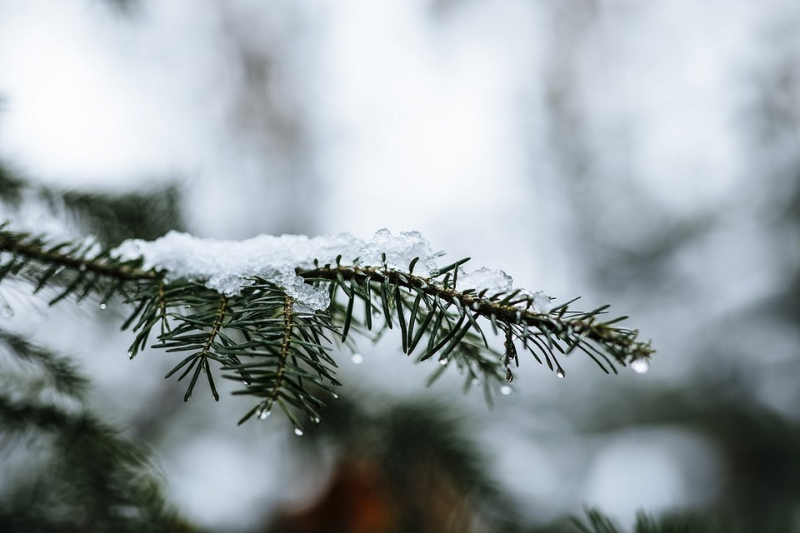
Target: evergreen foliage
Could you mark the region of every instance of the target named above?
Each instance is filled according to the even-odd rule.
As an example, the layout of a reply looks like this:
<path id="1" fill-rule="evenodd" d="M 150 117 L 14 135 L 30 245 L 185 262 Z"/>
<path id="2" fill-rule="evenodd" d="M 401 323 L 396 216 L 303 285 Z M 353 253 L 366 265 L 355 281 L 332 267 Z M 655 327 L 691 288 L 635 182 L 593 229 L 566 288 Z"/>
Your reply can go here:
<path id="1" fill-rule="evenodd" d="M 537 313 L 527 293 L 488 295 L 458 288 L 458 261 L 426 277 L 414 274 L 414 260 L 405 272 L 391 268 L 327 264 L 296 272 L 310 284 L 329 291 L 332 303 L 326 311 L 305 311 L 272 282 L 257 278 L 237 296 L 226 296 L 207 288 L 201 281 L 165 280 L 165 273 L 142 269 L 142 260 L 121 261 L 109 252 L 127 238 L 153 239 L 169 229 L 182 229 L 177 188 L 170 186 L 123 195 L 60 191 L 32 183 L 7 166 L 0 165 L 0 196 L 12 219 L 30 203 L 40 205 L 78 230 L 98 236 L 90 239 L 59 238 L 17 231 L 10 221 L 0 227 L 0 289 L 19 291 L 20 282 L 52 303 L 92 300 L 102 309 L 127 305 L 131 311 L 122 326 L 134 333 L 130 357 L 151 346 L 184 355 L 169 374 L 188 383 L 183 399 L 188 400 L 203 380 L 216 400 L 219 376 L 244 384 L 233 393 L 253 396 L 257 401 L 241 420 L 268 417 L 274 407 L 284 411 L 300 434 L 304 431 L 345 442 L 354 438 L 347 430 L 385 433 L 385 460 L 398 465 L 417 455 L 436 465 L 461 498 L 479 494 L 480 517 L 507 531 L 518 530 L 512 504 L 491 484 L 469 439 L 459 435 L 458 424 L 447 419 L 445 411 L 431 412 L 430 406 L 398 406 L 385 415 L 379 428 L 370 416 L 356 410 L 342 420 L 341 408 L 331 411 L 332 425 L 303 428 L 301 415 L 318 423 L 326 396 L 337 394 L 336 355 L 341 348 L 356 350 L 355 339 L 364 336 L 377 340 L 389 330 L 399 333 L 401 350 L 419 360 L 438 359 L 431 383 L 452 365 L 464 374 L 464 389 L 480 384 L 489 402 L 499 386 L 514 379 L 514 368 L 525 351 L 563 378 L 563 356 L 577 350 L 588 354 L 607 373 L 616 371 L 616 366 L 649 359 L 652 349 L 637 339 L 637 331 L 617 327 L 618 320 L 602 320 L 606 307 L 586 313 L 573 311 L 571 301 L 546 313 Z M 166 504 L 160 479 L 143 450 L 96 417 L 84 404 L 88 382 L 70 360 L 33 344 L 20 335 L 0 330 L 0 348 L 13 356 L 3 365 L 2 380 L 10 384 L 0 399 L 3 443 L 47 442 L 49 451 L 39 468 L 0 500 L 0 519 L 10 530 L 185 531 L 193 529 Z M 388 489 L 395 497 L 411 501 L 413 482 L 394 470 L 389 477 L 407 481 Z"/>
<path id="2" fill-rule="evenodd" d="M 2 332 L 0 336 L 0 366 L 4 368 L 0 398 L 0 442 L 4 453 L 15 448 L 16 443 L 24 442 L 29 453 L 38 455 L 37 466 L 0 498 L 0 522 L 5 532 L 54 531 L 62 532 L 81 531 L 114 532 L 163 531 L 187 531 L 192 530 L 165 501 L 161 479 L 144 450 L 98 419 L 86 406 L 85 395 L 88 382 L 70 360 L 13 334 Z"/>
<path id="3" fill-rule="evenodd" d="M 307 283 L 330 292 L 332 304 L 328 310 L 316 312 L 297 309 L 291 297 L 268 280 L 254 277 L 239 295 L 225 296 L 193 280 L 164 280 L 167 273 L 141 269 L 142 259 L 123 261 L 113 256 L 110 248 L 89 240 L 52 240 L 46 236 L 17 232 L 5 225 L 0 228 L 0 281 L 10 276 L 26 280 L 36 293 L 46 288 L 54 290 L 51 305 L 72 296 L 79 301 L 95 297 L 102 309 L 120 299 L 134 308 L 122 327 L 136 333 L 128 355 L 133 357 L 151 344 L 168 352 L 189 352 L 167 375 L 189 380 L 183 400 L 189 400 L 202 376 L 215 399 L 219 400 L 212 363 L 222 368 L 222 377 L 240 381 L 245 386 L 233 393 L 253 396 L 259 401 L 241 418 L 240 423 L 255 415 L 265 419 L 278 406 L 302 432 L 297 412 L 318 423 L 324 395 L 335 395 L 336 379 L 332 348 L 339 344 L 351 346 L 353 332 L 380 336 L 388 329 L 399 329 L 403 353 L 417 353 L 418 363 L 436 356 L 440 364 L 428 381 L 433 382 L 451 365 L 465 376 L 465 390 L 480 381 L 488 401 L 497 385 L 514 380 L 513 366 L 519 366 L 520 352 L 529 352 L 535 360 L 564 378 L 565 372 L 558 358 L 577 350 L 586 354 L 606 373 L 617 371 L 615 366 L 647 361 L 653 352 L 649 344 L 637 340 L 638 331 L 616 326 L 624 317 L 602 321 L 607 305 L 589 312 L 573 311 L 570 301 L 544 313 L 534 311 L 533 297 L 518 290 L 490 295 L 458 289 L 457 268 L 467 260 L 457 261 L 424 278 L 413 274 L 415 259 L 406 272 L 386 267 L 323 265 L 297 272 Z M 502 350 L 494 348 L 484 330 L 502 339 Z"/>
<path id="4" fill-rule="evenodd" d="M 112 193 L 65 190 L 30 182 L 23 174 L 0 160 L 0 200 L 11 209 L 17 209 L 27 203 L 39 203 L 63 220 L 84 233 L 90 234 L 104 246 L 112 247 L 129 238 L 155 239 L 168 230 L 183 230 L 184 226 L 180 213 L 180 192 L 172 182 L 123 193 Z"/>
<path id="5" fill-rule="evenodd" d="M 598 510 L 594 509 L 588 509 L 584 520 L 574 517 L 570 520 L 574 526 L 576 533 L 622 533 L 623 531 L 608 517 Z M 639 513 L 636 518 L 633 531 L 635 533 L 689 533 L 697 530 L 692 528 L 684 522 L 680 520 L 665 520 L 657 523 L 653 518 L 644 513 Z M 704 532 L 708 529 L 703 528 Z"/>
<path id="6" fill-rule="evenodd" d="M 69 191 L 33 184 L 0 161 L 0 199 L 12 211 L 30 200 L 44 205 L 83 234 L 94 234 L 99 245 L 69 239 L 56 244 L 51 235 L 26 235 L 4 228 L 8 250 L 0 253 L 0 311 L 4 317 L 12 313 L 3 297 L 23 285 L 60 304 L 92 299 L 102 307 L 132 307 L 133 354 L 152 345 L 181 353 L 173 378 L 183 378 L 189 397 L 201 379 L 216 397 L 215 375 L 251 384 L 236 392 L 253 396 L 257 403 L 244 417 L 267 416 L 269 400 L 277 396 L 299 427 L 298 414 L 305 412 L 315 420 L 326 394 L 335 394 L 337 347 L 355 349 L 354 339 L 365 334 L 377 339 L 391 329 L 405 352 L 448 363 L 435 366 L 434 380 L 451 365 L 465 373 L 465 389 L 480 383 L 489 399 L 499 383 L 512 376 L 527 342 L 534 347 L 532 354 L 556 373 L 563 372 L 563 352 L 586 351 L 606 372 L 616 372 L 615 365 L 645 360 L 651 355 L 648 344 L 639 343 L 634 332 L 603 323 L 603 310 L 583 314 L 559 308 L 545 316 L 496 312 L 506 295 L 480 303 L 477 310 L 463 303 L 480 296 L 459 290 L 457 278 L 428 280 L 392 270 L 323 266 L 303 275 L 336 295 L 330 308 L 320 313 L 298 313 L 281 291 L 260 279 L 261 294 L 244 294 L 232 300 L 186 280 L 163 283 L 162 273 L 143 272 L 137 262 L 116 263 L 105 252 L 127 238 L 155 239 L 169 229 L 181 229 L 178 191 L 173 185 L 119 195 Z M 797 333 L 800 276 L 791 255 L 781 256 L 789 281 L 737 315 L 713 324 L 713 313 L 701 313 L 696 322 L 705 334 L 684 353 L 694 359 L 692 376 L 670 384 L 646 381 L 618 395 L 626 400 L 607 403 L 592 391 L 592 402 L 578 400 L 558 405 L 584 438 L 601 439 L 633 428 L 651 427 L 690 431 L 708 440 L 721 463 L 712 501 L 697 501 L 698 512 L 660 516 L 657 520 L 642 514 L 632 528 L 622 528 L 598 510 L 587 510 L 584 516 L 557 520 L 549 525 L 525 525 L 519 516 L 509 516 L 508 531 L 614 533 L 797 531 L 800 431 L 793 411 L 777 410 L 780 383 L 767 401 L 755 391 L 773 386 L 777 375 L 790 382 L 797 358 L 780 363 L 749 347 L 744 336 L 779 354 L 786 339 Z M 169 509 L 158 486 L 160 479 L 142 450 L 86 408 L 88 381 L 70 360 L 0 328 L 0 454 L 45 445 L 49 454 L 19 479 L 3 478 L 0 523 L 3 531 L 189 531 L 191 528 Z M 649 216 L 656 206 L 626 181 L 600 184 L 608 194 L 593 194 L 594 160 L 606 161 L 606 144 L 591 145 L 592 117 L 581 117 L 583 102 L 573 69 L 583 47 L 570 26 L 558 31 L 554 49 L 568 51 L 557 56 L 549 130 L 566 171 L 557 176 L 568 187 L 570 218 L 578 222 L 582 254 L 588 270 L 615 298 L 638 291 L 651 299 L 676 287 L 693 287 L 673 265 L 690 245 L 721 229 L 731 219 L 752 220 L 754 211 L 767 249 L 786 251 L 775 235 L 796 235 L 799 191 L 795 161 L 773 148 L 785 147 L 797 129 L 791 56 L 764 62 L 771 85 L 758 88 L 757 105 L 765 107 L 752 114 L 764 122 L 752 141 L 765 151 L 750 163 L 763 174 L 766 194 L 746 188 L 746 207 L 724 203 L 726 216 L 671 220 L 664 216 L 646 232 L 638 224 L 621 226 L 600 219 L 617 205 L 635 206 Z M 460 489 L 480 495 L 466 502 L 493 512 L 509 510 L 502 496 L 493 492 L 467 435 L 459 435 L 434 402 L 366 414 L 356 404 L 336 401 L 325 409 L 326 424 L 304 430 L 309 438 L 293 440 L 292 452 L 311 446 L 309 457 L 323 458 L 324 445 L 350 448 L 358 458 L 378 449 L 377 461 L 391 469 L 391 478 L 407 484 L 391 494 L 403 501 L 419 496 L 410 482 L 414 469 L 403 468 L 421 455 L 429 454 L 430 464 L 443 464 Z M 591 28 L 584 15 L 588 12 L 607 13 L 576 4 L 561 11 L 569 21 Z M 139 0 L 104 0 L 121 14 L 136 14 Z M 162 402 L 151 417 L 161 427 L 172 424 Z M 705 303 L 679 297 L 679 305 L 705 309 Z M 635 226 L 636 246 L 622 233 Z M 749 362 L 740 368 L 732 362 L 737 356 Z M 430 511 L 436 499 L 427 499 L 422 511 Z"/>

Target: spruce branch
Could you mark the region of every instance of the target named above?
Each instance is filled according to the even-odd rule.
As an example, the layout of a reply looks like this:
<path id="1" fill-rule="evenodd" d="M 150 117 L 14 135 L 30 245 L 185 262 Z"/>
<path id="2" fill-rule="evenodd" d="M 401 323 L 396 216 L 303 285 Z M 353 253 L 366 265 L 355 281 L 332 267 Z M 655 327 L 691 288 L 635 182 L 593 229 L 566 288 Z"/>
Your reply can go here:
<path id="1" fill-rule="evenodd" d="M 90 254 L 88 249 L 81 253 L 82 244 L 70 246 L 70 243 L 51 244 L 44 236 L 34 236 L 27 233 L 22 233 L 7 231 L 0 231 L 0 251 L 5 251 L 23 260 L 27 259 L 38 262 L 42 267 L 63 267 L 85 272 L 92 272 L 106 277 L 124 281 L 156 279 L 160 277 L 156 272 L 142 270 L 135 267 L 133 262 L 121 263 L 111 261 L 107 253 Z M 11 271 L 16 274 L 24 264 L 11 261 L 1 268 L 4 273 Z M 48 282 L 52 274 L 37 280 L 43 285 Z"/>
<path id="2" fill-rule="evenodd" d="M 177 530 L 182 520 L 166 501 L 161 477 L 154 468 L 145 450 L 123 437 L 121 433 L 101 421 L 84 407 L 76 410 L 0 393 L 0 443 L 14 445 L 23 437 L 28 445 L 34 437 L 49 444 L 49 456 L 44 464 L 33 465 L 32 475 L 26 482 L 5 494 L 0 504 L 0 522 L 15 530 L 38 531 L 42 523 L 51 522 L 52 530 L 133 531 Z"/>
<path id="3" fill-rule="evenodd" d="M 578 350 L 591 358 L 605 373 L 617 372 L 616 365 L 646 365 L 653 351 L 649 343 L 638 340 L 638 331 L 618 326 L 623 317 L 603 321 L 608 305 L 588 312 L 572 310 L 574 299 L 547 311 L 537 299 L 541 297 L 518 289 L 500 293 L 459 288 L 459 268 L 469 259 L 463 259 L 425 275 L 413 274 L 419 258 L 410 261 L 407 269 L 388 266 L 384 253 L 381 266 L 341 263 L 341 255 L 335 263 L 295 269 L 301 286 L 330 295 L 330 306 L 320 310 L 309 309 L 285 287 L 268 278 L 247 275 L 237 293 L 223 294 L 206 286 L 205 280 L 173 279 L 167 270 L 143 269 L 144 258 L 122 260 L 107 249 L 70 242 L 51 243 L 45 236 L 16 233 L 0 226 L 0 248 L 6 259 L 0 263 L 0 279 L 8 274 L 30 281 L 37 291 L 52 286 L 57 292 L 52 304 L 71 296 L 81 299 L 91 295 L 100 299 L 102 308 L 115 295 L 134 307 L 123 327 L 136 333 L 129 353 L 131 358 L 148 346 L 153 326 L 161 324 L 153 347 L 171 352 L 190 352 L 165 377 L 180 373 L 179 380 L 191 375 L 184 399 L 190 399 L 202 372 L 206 374 L 213 398 L 219 400 L 210 361 L 221 366 L 224 378 L 239 381 L 245 386 L 233 393 L 255 396 L 260 401 L 241 419 L 266 418 L 277 403 L 302 435 L 295 411 L 318 423 L 323 394 L 336 396 L 336 363 L 330 352 L 338 344 L 354 350 L 353 333 L 377 337 L 394 328 L 400 336 L 401 350 L 421 362 L 435 357 L 439 363 L 428 381 L 432 383 L 453 365 L 465 377 L 464 390 L 480 383 L 489 402 L 495 391 L 510 392 L 505 382 L 511 382 L 523 352 L 561 377 L 566 375 L 559 358 Z"/>
<path id="4" fill-rule="evenodd" d="M 28 366 L 38 368 L 54 391 L 78 399 L 83 398 L 88 384 L 86 378 L 80 374 L 75 364 L 70 360 L 40 346 L 33 344 L 20 335 L 0 330 L 0 344 L 4 348 L 3 352 L 7 355 Z"/>
<path id="5" fill-rule="evenodd" d="M 647 358 L 654 352 L 649 344 L 637 340 L 638 331 L 612 326 L 628 317 L 623 317 L 604 322 L 597 321 L 597 317 L 606 312 L 608 305 L 589 312 L 577 312 L 569 310 L 569 302 L 547 313 L 539 313 L 532 310 L 532 300 L 515 291 L 509 294 L 499 293 L 488 297 L 469 291 L 459 291 L 446 280 L 440 283 L 405 272 L 371 267 L 336 267 L 320 268 L 308 271 L 298 270 L 299 275 L 310 280 L 326 280 L 337 283 L 349 294 L 344 282 L 368 283 L 374 278 L 385 281 L 397 291 L 401 288 L 434 298 L 441 310 L 446 305 L 458 306 L 459 312 L 459 325 L 463 325 L 463 317 L 469 318 L 465 331 L 474 328 L 480 332 L 476 318 L 488 318 L 495 329 L 502 327 L 507 333 L 506 338 L 507 353 L 515 349 L 508 339 L 516 339 L 526 344 L 531 341 L 547 355 L 553 357 L 552 347 L 565 354 L 577 348 L 585 350 L 593 359 L 598 355 L 615 371 L 613 366 L 603 353 L 591 350 L 585 341 L 591 341 L 608 351 L 621 364 Z M 398 305 L 397 313 L 402 329 L 407 331 L 399 292 L 394 292 L 393 296 Z M 418 309 L 421 300 L 415 299 L 409 308 Z M 363 292 L 352 290 L 353 294 L 366 298 Z M 447 275 L 449 271 L 442 269 L 437 276 Z M 382 301 L 387 302 L 392 300 L 385 293 Z M 347 318 L 351 315 L 352 306 L 348 304 Z M 453 333 L 459 332 L 459 328 L 452 328 Z M 387 326 L 391 328 L 391 321 L 387 319 Z M 602 364 L 594 360 L 607 372 Z M 547 343 L 538 344 L 542 339 Z M 554 339 L 563 343 L 554 343 Z M 439 343 L 438 349 L 445 343 Z M 387 315 L 392 314 L 384 309 Z"/>
<path id="6" fill-rule="evenodd" d="M 182 521 L 166 501 L 162 480 L 145 450 L 104 422 L 86 406 L 85 393 L 89 383 L 71 360 L 16 334 L 0 331 L 0 366 L 3 370 L 0 392 L 0 452 L 22 444 L 36 451 L 25 466 L 27 474 L 20 482 L 5 487 L 0 502 L 0 520 L 4 531 L 175 531 Z M 14 377 L 9 373 L 15 366 L 20 370 Z"/>
<path id="7" fill-rule="evenodd" d="M 188 401 L 191 397 L 194 388 L 201 372 L 206 373 L 210 388 L 215 401 L 219 401 L 219 395 L 217 391 L 213 380 L 213 376 L 209 366 L 208 359 L 214 356 L 211 350 L 214 343 L 221 330 L 227 307 L 227 299 L 225 295 L 220 295 L 218 308 L 210 331 L 201 350 L 191 356 L 191 362 L 179 379 L 183 379 L 194 367 L 194 372 L 188 388 L 184 397 L 184 401 Z M 165 342 L 162 346 L 184 346 L 190 340 L 185 338 L 181 339 L 175 336 L 169 337 L 163 334 L 161 338 L 165 340 L 168 338 L 172 339 L 172 344 Z M 159 283 L 159 292 L 161 292 L 162 283 Z M 162 300 L 160 307 L 165 304 Z"/>
<path id="8" fill-rule="evenodd" d="M 273 404 L 277 400 L 287 369 L 287 362 L 292 342 L 293 324 L 292 301 L 288 296 L 284 298 L 283 315 L 284 327 L 278 359 L 278 366 L 273 386 L 267 397 L 267 402 L 263 408 L 262 413 L 269 413 Z"/>
<path id="9" fill-rule="evenodd" d="M 39 208 L 44 207 L 57 219 L 66 221 L 83 232 L 92 234 L 105 246 L 115 246 L 129 238 L 155 239 L 168 229 L 181 229 L 184 225 L 180 210 L 180 190 L 173 183 L 168 183 L 116 194 L 88 191 L 62 190 L 29 180 L 23 173 L 10 167 L 6 161 L 0 161 L 0 202 L 12 212 L 17 212 L 27 204 L 36 204 Z"/>

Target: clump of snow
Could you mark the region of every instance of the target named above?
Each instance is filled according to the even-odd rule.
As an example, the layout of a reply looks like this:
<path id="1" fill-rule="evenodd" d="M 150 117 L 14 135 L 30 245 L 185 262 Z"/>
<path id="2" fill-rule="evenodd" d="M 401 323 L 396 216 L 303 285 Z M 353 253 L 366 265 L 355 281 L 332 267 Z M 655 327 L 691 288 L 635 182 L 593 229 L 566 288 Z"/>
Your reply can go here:
<path id="1" fill-rule="evenodd" d="M 538 313 L 545 314 L 549 312 L 552 308 L 551 298 L 542 291 L 538 291 L 533 294 L 533 310 Z"/>
<path id="2" fill-rule="evenodd" d="M 324 310 L 330 306 L 329 291 L 313 287 L 296 274 L 296 269 L 313 269 L 316 261 L 321 266 L 336 263 L 337 256 L 341 256 L 340 264 L 346 266 L 362 266 L 385 267 L 406 272 L 413 259 L 419 258 L 414 268 L 415 275 L 429 276 L 437 270 L 436 260 L 440 253 L 434 253 L 428 241 L 418 232 L 402 232 L 396 237 L 388 229 L 380 229 L 368 243 L 349 234 L 312 238 L 300 235 L 269 236 L 263 235 L 242 241 L 230 241 L 198 238 L 185 233 L 173 231 L 154 241 L 128 240 L 112 251 L 112 256 L 125 260 L 143 259 L 143 268 L 163 271 L 167 282 L 182 279 L 203 281 L 207 287 L 227 295 L 236 295 L 256 277 L 267 279 L 280 287 L 299 305 L 299 309 Z M 513 290 L 513 279 L 504 272 L 482 268 L 473 272 L 459 271 L 458 289 L 474 288 L 478 293 L 486 289 L 487 296 Z M 534 312 L 545 312 L 545 304 L 549 310 L 549 298 L 539 291 L 532 295 Z"/>
<path id="3" fill-rule="evenodd" d="M 512 290 L 513 284 L 513 278 L 501 270 L 493 270 L 483 267 L 477 270 L 471 272 L 467 272 L 459 267 L 457 284 L 457 288 L 462 290 L 469 289 L 474 289 L 479 294 L 484 291 L 487 298 L 503 292 L 508 292 Z"/>
<path id="4" fill-rule="evenodd" d="M 470 273 L 459 267 L 457 288 L 462 290 L 474 289 L 477 294 L 483 293 L 486 298 L 503 293 L 509 293 L 514 290 L 512 277 L 501 270 L 493 270 L 483 267 Z M 529 309 L 536 313 L 545 314 L 551 309 L 550 297 L 542 291 L 532 293 L 526 290 L 521 290 L 513 300 L 525 299 L 515 305 L 521 309 Z"/>
<path id="5" fill-rule="evenodd" d="M 542 291 L 538 291 L 533 293 L 522 289 L 516 299 L 524 297 L 526 300 L 515 305 L 518 307 L 524 309 L 528 308 L 536 313 L 545 314 L 551 310 L 552 306 L 550 297 Z M 530 307 L 527 302 L 527 301 L 531 302 Z"/>
<path id="6" fill-rule="evenodd" d="M 429 276 L 437 267 L 436 258 L 438 254 L 434 254 L 428 241 L 418 232 L 401 232 L 398 237 L 393 236 L 389 230 L 384 228 L 376 232 L 373 238 L 362 251 L 359 262 L 360 265 L 382 266 L 382 257 L 385 253 L 385 263 L 388 268 L 396 270 L 407 271 L 410 264 L 415 258 L 419 258 L 414 268 L 414 273 L 423 276 Z"/>
<path id="7" fill-rule="evenodd" d="M 152 268 L 165 271 L 167 281 L 179 279 L 204 280 L 207 287 L 228 295 L 238 294 L 243 287 L 251 283 L 248 279 L 258 276 L 272 281 L 285 290 L 287 294 L 301 304 L 318 310 L 327 308 L 330 302 L 327 292 L 308 285 L 295 272 L 296 268 L 312 269 L 316 258 L 320 265 L 335 263 L 337 255 L 342 255 L 343 264 L 351 264 L 364 247 L 364 242 L 350 235 L 342 234 L 330 237 L 310 237 L 299 235 L 270 236 L 265 234 L 243 241 L 230 241 L 198 238 L 185 233 L 172 231 L 155 241 L 131 240 L 126 241 L 113 251 L 113 255 L 123 260 L 144 258 L 143 268 L 148 269 Z"/>

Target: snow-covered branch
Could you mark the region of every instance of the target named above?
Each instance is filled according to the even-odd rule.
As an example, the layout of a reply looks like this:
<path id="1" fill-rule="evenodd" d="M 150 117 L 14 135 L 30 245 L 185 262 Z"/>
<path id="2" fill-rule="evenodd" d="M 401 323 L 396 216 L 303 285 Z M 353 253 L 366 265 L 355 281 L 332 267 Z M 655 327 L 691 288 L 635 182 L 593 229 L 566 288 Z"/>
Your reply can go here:
<path id="1" fill-rule="evenodd" d="M 130 240 L 111 250 L 83 242 L 61 242 L 4 229 L 0 231 L 0 276 L 13 275 L 28 280 L 37 290 L 54 289 L 53 303 L 69 297 L 99 299 L 103 309 L 118 296 L 134 310 L 123 326 L 137 333 L 130 351 L 131 358 L 148 345 L 153 326 L 162 324 L 153 346 L 171 352 L 190 352 L 167 376 L 180 372 L 179 380 L 191 375 L 185 397 L 188 401 L 202 372 L 206 374 L 214 399 L 218 398 L 210 361 L 218 362 L 225 378 L 240 381 L 245 387 L 234 393 L 254 396 L 260 400 L 243 419 L 268 416 L 274 405 L 280 406 L 302 434 L 298 411 L 317 423 L 325 394 L 334 394 L 336 361 L 330 351 L 338 344 L 356 350 L 351 339 L 353 330 L 378 336 L 382 330 L 399 328 L 403 353 L 418 353 L 417 362 L 437 356 L 438 363 L 431 382 L 453 365 L 466 377 L 466 389 L 480 382 L 489 401 L 496 390 L 508 394 L 520 353 L 526 351 L 560 377 L 566 376 L 560 358 L 578 349 L 593 359 L 605 373 L 617 372 L 616 365 L 632 365 L 637 372 L 646 370 L 652 351 L 649 344 L 638 340 L 638 331 L 619 327 L 620 319 L 602 320 L 608 306 L 586 312 L 572 310 L 573 300 L 555 307 L 544 293 L 515 288 L 507 273 L 486 269 L 466 270 L 466 259 L 440 267 L 437 254 L 417 231 L 395 235 L 380 229 L 368 243 L 347 234 L 332 237 L 262 236 L 242 242 L 207 240 L 174 231 L 155 241 Z"/>

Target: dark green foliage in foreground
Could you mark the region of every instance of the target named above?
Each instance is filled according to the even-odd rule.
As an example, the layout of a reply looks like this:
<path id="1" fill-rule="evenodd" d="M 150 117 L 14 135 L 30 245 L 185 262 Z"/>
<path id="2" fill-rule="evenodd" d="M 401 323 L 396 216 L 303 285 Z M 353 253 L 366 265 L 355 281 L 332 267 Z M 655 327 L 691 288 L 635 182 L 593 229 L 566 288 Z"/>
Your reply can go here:
<path id="1" fill-rule="evenodd" d="M 355 350 L 354 338 L 396 336 L 400 349 L 418 362 L 435 361 L 431 382 L 453 366 L 463 375 L 465 390 L 479 384 L 489 401 L 499 386 L 514 380 L 514 369 L 525 355 L 563 377 L 565 357 L 575 351 L 591 357 L 606 374 L 637 360 L 649 360 L 653 349 L 637 339 L 638 332 L 617 326 L 620 319 L 605 320 L 606 306 L 589 312 L 575 311 L 569 301 L 544 314 L 535 312 L 529 294 L 515 292 L 491 296 L 459 289 L 456 273 L 461 260 L 426 278 L 413 274 L 413 261 L 406 272 L 381 267 L 325 265 L 297 273 L 309 283 L 329 290 L 333 304 L 324 312 L 304 312 L 278 287 L 258 278 L 238 296 L 223 296 L 200 283 L 184 280 L 164 281 L 164 273 L 142 270 L 140 261 L 121 262 L 108 252 L 127 237 L 150 239 L 182 227 L 176 190 L 171 187 L 121 195 L 65 193 L 31 185 L 6 167 L 0 166 L 0 198 L 11 212 L 32 199 L 81 232 L 97 235 L 97 244 L 79 239 L 56 241 L 47 236 L 0 228 L 0 288 L 18 291 L 21 282 L 51 303 L 93 301 L 101 308 L 127 306 L 132 310 L 122 327 L 135 333 L 130 356 L 152 346 L 177 355 L 171 375 L 186 382 L 186 401 L 202 387 L 216 399 L 219 376 L 242 384 L 234 393 L 255 397 L 256 402 L 243 418 L 265 418 L 276 408 L 284 412 L 300 432 L 350 446 L 355 433 L 382 434 L 374 456 L 396 483 L 387 489 L 391 499 L 406 499 L 411 511 L 400 518 L 412 530 L 422 531 L 426 503 L 414 494 L 420 477 L 434 471 L 433 485 L 462 495 L 458 501 L 499 531 L 526 531 L 512 505 L 485 474 L 481 459 L 456 422 L 423 406 L 400 406 L 380 415 L 380 421 L 370 415 L 332 410 L 326 424 L 316 425 L 338 387 L 335 355 L 342 346 Z M 0 343 L 13 356 L 0 377 L 15 383 L 0 396 L 0 425 L 6 446 L 41 450 L 23 479 L 11 484 L 0 502 L 0 522 L 7 531 L 191 531 L 164 500 L 160 479 L 143 451 L 91 414 L 83 403 L 87 382 L 71 362 L 10 333 L 0 332 Z M 15 380 L 13 367 L 23 368 L 24 379 Z"/>
<path id="2" fill-rule="evenodd" d="M 11 334 L 3 333 L 0 337 L 0 359 L 6 371 L 0 396 L 0 440 L 5 454 L 25 451 L 29 454 L 14 463 L 26 465 L 24 477 L 6 489 L 0 501 L 0 523 L 4 532 L 85 532 L 189 531 L 193 530 L 165 502 L 161 479 L 143 449 L 122 437 L 117 431 L 100 421 L 84 404 L 83 396 L 88 383 L 69 360 Z M 17 370 L 12 378 L 10 369 Z"/>
<path id="3" fill-rule="evenodd" d="M 512 381 L 521 356 L 526 353 L 560 377 L 566 374 L 559 359 L 574 351 L 586 354 L 605 372 L 617 372 L 615 366 L 649 359 L 654 350 L 636 338 L 639 332 L 617 326 L 622 318 L 602 321 L 607 306 L 588 312 L 573 311 L 568 301 L 546 313 L 536 311 L 532 295 L 518 291 L 490 295 L 457 288 L 457 268 L 467 260 L 456 262 L 427 277 L 413 275 L 414 259 L 406 272 L 382 267 L 351 265 L 321 265 L 309 270 L 296 270 L 307 283 L 330 291 L 332 305 L 325 311 L 309 312 L 296 307 L 292 299 L 267 280 L 256 278 L 237 295 L 227 297 L 205 287 L 202 283 L 185 280 L 165 281 L 163 272 L 141 270 L 141 260 L 122 261 L 112 256 L 111 249 L 80 241 L 53 241 L 43 235 L 33 235 L 0 228 L 0 249 L 6 257 L 0 264 L 0 281 L 12 277 L 29 282 L 35 291 L 52 290 L 51 304 L 70 298 L 99 300 L 101 308 L 122 300 L 134 307 L 123 328 L 136 332 L 129 354 L 131 358 L 155 341 L 154 347 L 183 354 L 170 374 L 189 381 L 184 399 L 190 399 L 199 381 L 206 381 L 214 398 L 219 399 L 212 364 L 222 366 L 223 376 L 244 384 L 235 394 L 253 395 L 258 401 L 241 421 L 256 415 L 263 418 L 279 407 L 299 429 L 298 411 L 314 422 L 319 419 L 324 395 L 334 395 L 336 362 L 330 352 L 339 342 L 351 346 L 352 332 L 380 335 L 390 329 L 399 331 L 402 351 L 407 354 L 417 353 L 417 362 L 433 358 L 439 362 L 430 382 L 453 366 L 465 377 L 465 389 L 480 382 L 488 401 L 500 383 Z"/>
<path id="4" fill-rule="evenodd" d="M 342 344 L 355 351 L 354 334 L 376 338 L 393 329 L 399 334 L 401 350 L 420 362 L 430 359 L 438 361 L 430 383 L 454 366 L 464 377 L 465 391 L 479 383 L 489 403 L 499 384 L 514 380 L 514 369 L 526 353 L 560 377 L 566 375 L 560 359 L 574 351 L 586 354 L 606 373 L 617 372 L 616 366 L 649 359 L 654 350 L 638 339 L 638 331 L 617 326 L 624 317 L 604 321 L 607 306 L 587 312 L 573 310 L 569 301 L 545 313 L 536 312 L 531 294 L 519 291 L 489 296 L 458 288 L 458 267 L 467 260 L 457 261 L 426 278 L 413 274 L 415 259 L 405 272 L 384 267 L 324 265 L 297 273 L 310 284 L 330 291 L 332 305 L 324 311 L 304 312 L 279 288 L 257 277 L 239 295 L 225 296 L 187 279 L 165 282 L 165 273 L 141 270 L 141 260 L 121 261 L 110 254 L 113 248 L 127 238 L 153 239 L 172 229 L 182 229 L 177 188 L 171 186 L 120 195 L 80 192 L 62 192 L 28 182 L 21 174 L 0 163 L 0 199 L 13 214 L 28 202 L 38 202 L 82 232 L 95 234 L 96 240 L 66 239 L 19 232 L 0 225 L 0 281 L 15 279 L 29 283 L 34 293 L 47 294 L 49 302 L 95 300 L 103 308 L 125 302 L 133 308 L 123 327 L 136 333 L 129 353 L 131 358 L 150 345 L 180 355 L 169 375 L 188 382 L 183 399 L 188 400 L 195 392 L 199 382 L 206 382 L 214 399 L 219 399 L 214 367 L 221 367 L 221 376 L 244 385 L 233 393 L 251 396 L 258 400 L 240 421 L 256 416 L 264 418 L 278 407 L 300 428 L 299 413 L 316 422 L 325 403 L 338 385 L 333 349 Z"/>

